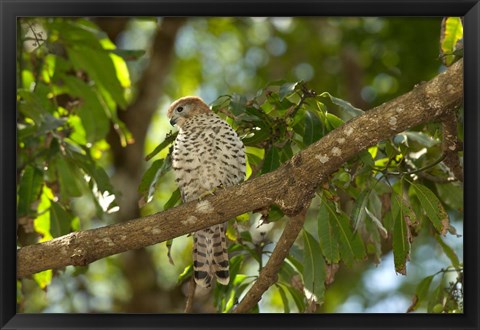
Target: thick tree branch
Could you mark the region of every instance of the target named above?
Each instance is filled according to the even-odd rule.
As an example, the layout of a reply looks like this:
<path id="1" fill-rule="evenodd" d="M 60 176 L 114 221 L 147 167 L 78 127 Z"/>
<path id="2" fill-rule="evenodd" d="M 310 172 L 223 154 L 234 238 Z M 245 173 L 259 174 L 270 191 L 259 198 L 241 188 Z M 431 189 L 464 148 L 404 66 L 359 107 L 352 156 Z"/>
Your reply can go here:
<path id="1" fill-rule="evenodd" d="M 307 210 L 307 207 L 298 214 L 290 218 L 273 252 L 264 268 L 261 271 L 257 280 L 247 293 L 244 298 L 235 309 L 235 313 L 247 313 L 259 302 L 264 292 L 277 281 L 279 270 L 289 253 L 291 247 L 295 241 L 303 227 Z"/>
<path id="2" fill-rule="evenodd" d="M 223 222 L 237 215 L 274 204 L 278 205 L 286 215 L 293 216 L 303 210 L 310 201 L 318 185 L 345 162 L 370 146 L 412 127 L 437 119 L 454 110 L 463 103 L 463 61 L 461 60 L 433 79 L 416 87 L 411 91 L 395 99 L 369 111 L 333 131 L 295 156 L 275 171 L 222 191 L 199 202 L 190 202 L 169 210 L 145 217 L 105 227 L 76 232 L 45 242 L 21 248 L 17 253 L 17 277 L 24 277 L 43 270 L 60 268 L 70 265 L 84 265 L 111 255 L 161 242 Z"/>

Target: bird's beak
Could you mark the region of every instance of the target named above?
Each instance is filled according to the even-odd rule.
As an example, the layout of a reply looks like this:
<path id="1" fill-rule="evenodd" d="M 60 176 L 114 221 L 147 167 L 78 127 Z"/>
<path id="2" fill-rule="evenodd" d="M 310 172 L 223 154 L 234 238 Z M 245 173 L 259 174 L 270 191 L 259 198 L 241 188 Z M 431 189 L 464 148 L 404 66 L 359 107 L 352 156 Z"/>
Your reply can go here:
<path id="1" fill-rule="evenodd" d="M 171 117 L 173 118 L 169 121 L 172 126 L 175 126 L 177 119 L 178 118 Z"/>

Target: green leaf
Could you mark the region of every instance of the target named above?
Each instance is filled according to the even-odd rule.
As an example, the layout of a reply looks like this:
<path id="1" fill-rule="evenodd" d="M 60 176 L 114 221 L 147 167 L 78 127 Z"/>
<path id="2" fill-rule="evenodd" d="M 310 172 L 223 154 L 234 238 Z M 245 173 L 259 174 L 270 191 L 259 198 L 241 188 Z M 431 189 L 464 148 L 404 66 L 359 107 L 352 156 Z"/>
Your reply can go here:
<path id="1" fill-rule="evenodd" d="M 412 304 L 408 307 L 407 313 L 410 312 L 415 311 L 420 305 L 427 297 L 428 292 L 434 276 L 432 275 L 424 278 L 417 286 L 416 291 L 415 289 L 415 294 L 412 300 Z"/>
<path id="2" fill-rule="evenodd" d="M 330 220 L 333 225 L 334 230 L 338 238 L 340 255 L 342 259 L 346 264 L 351 266 L 354 260 L 362 260 L 366 258 L 366 253 L 364 243 L 358 234 L 354 234 L 351 227 L 349 218 L 345 214 L 336 212 L 335 207 L 332 202 L 324 200 L 324 202 L 329 212 Z"/>
<path id="3" fill-rule="evenodd" d="M 441 56 L 443 62 L 446 66 L 450 66 L 454 61 L 456 57 L 452 55 L 457 49 L 458 42 L 463 39 L 463 25 L 460 17 L 447 17 L 442 20 L 440 40 Z"/>
<path id="4" fill-rule="evenodd" d="M 113 193 L 114 189 L 110 181 L 110 178 L 106 172 L 105 169 L 97 165 L 94 159 L 90 156 L 88 148 L 82 146 L 80 150 L 77 146 L 67 142 L 66 147 L 67 155 L 70 156 L 72 160 L 82 168 L 85 173 L 92 177 L 97 185 L 97 187 L 102 193 L 107 192 Z"/>
<path id="5" fill-rule="evenodd" d="M 370 190 L 368 189 L 363 189 L 360 194 L 356 200 L 352 211 L 352 219 L 354 226 L 355 232 L 361 226 L 362 226 L 365 220 L 366 214 L 366 207 L 368 200 L 370 192 Z"/>
<path id="6" fill-rule="evenodd" d="M 89 26 L 86 22 L 78 20 L 70 20 L 56 19 L 51 21 L 47 21 L 47 26 L 49 29 L 59 31 L 59 36 L 66 44 L 71 46 L 79 44 L 90 47 L 98 49 L 102 49 L 101 42 L 100 44 L 99 40 L 105 38 L 106 34 L 102 31 L 95 27 Z"/>
<path id="7" fill-rule="evenodd" d="M 276 289 L 277 288 L 279 293 L 281 297 L 284 308 L 284 312 L 286 313 L 290 313 L 289 301 L 286 294 L 284 290 L 280 285 L 276 285 Z"/>
<path id="8" fill-rule="evenodd" d="M 428 313 L 439 313 L 443 310 L 444 302 L 445 301 L 444 297 L 446 293 L 445 290 L 445 286 L 443 282 L 443 278 L 442 278 L 439 283 L 438 285 L 429 296 L 428 299 L 428 305 L 427 309 Z"/>
<path id="9" fill-rule="evenodd" d="M 413 212 L 411 211 L 409 207 L 405 205 L 401 199 L 401 197 L 396 194 L 392 196 L 392 213 L 394 222 L 393 233 L 393 249 L 395 269 L 398 274 L 406 275 L 406 263 L 410 258 L 410 246 L 411 234 L 407 222 Z"/>
<path id="10" fill-rule="evenodd" d="M 157 172 L 159 171 L 162 166 L 164 162 L 164 159 L 159 159 L 154 161 L 151 165 L 145 172 L 143 176 L 139 185 L 138 190 L 140 194 L 144 195 L 149 192 L 151 186 L 156 184 L 156 180 Z"/>
<path id="11" fill-rule="evenodd" d="M 329 213 L 325 203 L 322 202 L 320 205 L 318 217 L 318 234 L 320 247 L 324 256 L 326 260 L 329 264 L 338 263 L 340 259 L 340 254 L 338 244 L 337 235 L 335 234 L 335 230 L 331 223 Z"/>
<path id="12" fill-rule="evenodd" d="M 282 217 L 283 219 L 284 214 L 280 208 L 274 204 L 272 204 L 268 212 L 268 219 L 267 217 L 268 222 L 274 222 L 280 220 Z"/>
<path id="13" fill-rule="evenodd" d="M 365 208 L 366 213 L 375 225 L 382 236 L 385 240 L 388 236 L 388 232 L 387 231 L 379 219 L 367 208 Z"/>
<path id="14" fill-rule="evenodd" d="M 256 125 L 255 129 L 252 130 L 246 137 L 242 139 L 242 142 L 247 146 L 256 146 L 260 143 L 269 139 L 270 139 L 271 135 L 271 131 L 270 127 L 266 124 L 262 122 L 257 122 Z"/>
<path id="15" fill-rule="evenodd" d="M 41 289 L 44 289 L 51 283 L 53 272 L 51 269 L 33 274 L 33 278 L 34 280 L 38 285 Z"/>
<path id="16" fill-rule="evenodd" d="M 178 134 L 178 132 L 172 133 L 170 131 L 170 133 L 166 135 L 165 139 L 150 153 L 145 157 L 146 162 L 147 161 L 151 159 L 159 153 L 164 149 L 172 144 L 175 140 Z"/>
<path id="17" fill-rule="evenodd" d="M 325 125 L 327 129 L 327 132 L 329 132 L 340 126 L 344 124 L 344 121 L 338 117 L 330 113 L 327 113 L 326 116 L 325 121 Z"/>
<path id="18" fill-rule="evenodd" d="M 108 51 L 101 49 L 96 49 L 86 46 L 78 44 L 72 47 L 67 47 L 67 51 L 70 59 L 76 69 L 79 70 L 86 71 L 91 79 L 105 88 L 120 107 L 126 108 L 127 102 L 124 96 L 124 90 L 118 78 L 116 69 L 112 59 L 109 55 Z"/>
<path id="19" fill-rule="evenodd" d="M 427 217 L 432 223 L 435 228 L 440 234 L 445 235 L 449 226 L 449 217 L 442 204 L 435 194 L 431 190 L 424 186 L 418 183 L 413 183 L 412 186 L 422 206 L 426 213 Z"/>
<path id="20" fill-rule="evenodd" d="M 237 255 L 235 255 L 229 259 L 229 265 L 230 275 L 232 279 L 232 283 L 237 281 L 237 276 L 239 276 L 240 268 L 245 258 L 245 255 L 241 254 Z"/>
<path id="21" fill-rule="evenodd" d="M 145 54 L 145 50 L 134 50 L 118 49 L 114 49 L 112 50 L 108 50 L 112 53 L 113 53 L 122 58 L 126 61 L 133 61 L 137 60 Z"/>
<path id="22" fill-rule="evenodd" d="M 81 120 L 86 133 L 88 142 L 93 143 L 104 138 L 108 132 L 109 128 L 109 122 L 106 114 L 106 110 L 101 103 L 93 89 L 84 82 L 77 78 L 69 76 L 64 76 L 63 80 L 68 88 L 71 95 L 81 98 L 82 102 L 77 111 L 77 113 Z"/>
<path id="23" fill-rule="evenodd" d="M 245 112 L 246 105 L 247 101 L 247 99 L 245 96 L 237 94 L 233 94 L 232 96 L 231 94 L 230 104 L 230 108 L 229 108 L 233 114 L 233 115 L 238 116 L 243 115 Z"/>
<path id="24" fill-rule="evenodd" d="M 428 148 L 429 148 L 436 145 L 440 143 L 440 141 L 422 132 L 411 131 L 407 131 L 400 134 L 405 136 L 410 140 L 412 140 L 419 143 L 419 144 L 423 145 Z"/>
<path id="25" fill-rule="evenodd" d="M 17 217 L 25 216 L 30 214 L 32 211 L 31 205 L 38 199 L 41 190 L 42 184 L 42 172 L 36 168 L 29 165 L 27 165 L 23 171 L 20 180 L 18 191 L 18 209 Z"/>
<path id="26" fill-rule="evenodd" d="M 305 129 L 303 139 L 305 146 L 307 146 L 317 141 L 324 135 L 322 122 L 317 114 L 313 111 L 307 110 L 305 113 Z"/>
<path id="27" fill-rule="evenodd" d="M 285 287 L 292 297 L 297 307 L 299 313 L 300 313 L 304 312 L 305 308 L 305 298 L 304 294 L 295 288 L 290 285 L 285 285 Z"/>
<path id="28" fill-rule="evenodd" d="M 460 262 L 458 257 L 453 249 L 443 241 L 441 237 L 437 235 L 435 235 L 435 238 L 442 248 L 445 254 L 450 260 L 452 264 L 453 267 L 457 269 L 460 267 Z"/>
<path id="29" fill-rule="evenodd" d="M 304 247 L 304 265 L 303 276 L 305 288 L 312 292 L 316 297 L 316 301 L 320 303 L 323 301 L 325 289 L 326 266 L 321 252 L 319 243 L 315 239 L 315 238 L 304 229 L 303 231 Z"/>
<path id="30" fill-rule="evenodd" d="M 338 106 L 343 110 L 351 117 L 355 117 L 364 113 L 364 111 L 360 109 L 355 107 L 351 104 L 343 99 L 337 98 L 326 92 L 323 93 L 318 96 L 321 97 L 328 97 L 332 102 L 333 103 Z"/>
<path id="31" fill-rule="evenodd" d="M 276 169 L 280 166 L 280 157 L 278 148 L 271 146 L 266 153 L 262 169 L 262 173 L 264 174 L 272 171 Z"/>
<path id="32" fill-rule="evenodd" d="M 37 208 L 37 216 L 34 220 L 34 230 L 42 236 L 39 242 L 47 241 L 53 238 L 50 232 L 50 221 L 51 223 L 50 210 L 51 202 L 54 198 L 53 194 L 50 188 L 48 188 L 45 184 L 42 189 L 42 193 L 40 197 L 40 202 Z"/>
<path id="33" fill-rule="evenodd" d="M 57 237 L 65 235 L 71 231 L 71 223 L 74 217 L 66 211 L 59 203 L 53 201 L 51 202 L 50 215 L 51 220 L 50 223 L 50 231 L 53 237 Z"/>
<path id="34" fill-rule="evenodd" d="M 279 94 L 280 101 L 281 101 L 286 97 L 294 93 L 298 84 L 300 84 L 298 82 L 295 82 L 291 83 L 285 83 L 280 86 L 278 96 Z"/>
<path id="35" fill-rule="evenodd" d="M 179 275 L 177 280 L 177 284 L 181 284 L 182 283 L 188 278 L 190 278 L 193 274 L 193 266 L 194 265 L 190 264 L 189 265 L 185 267 L 184 271 Z"/>
<path id="36" fill-rule="evenodd" d="M 167 256 L 169 261 L 171 265 L 175 265 L 171 254 L 171 250 L 173 243 L 173 239 L 171 239 L 166 241 L 167 252 Z"/>
<path id="37" fill-rule="evenodd" d="M 58 173 L 58 178 L 60 186 L 60 191 L 63 196 L 67 199 L 70 197 L 80 197 L 82 194 L 81 184 L 80 180 L 84 180 L 76 167 L 69 161 L 60 154 L 56 159 L 56 165 Z"/>
<path id="38" fill-rule="evenodd" d="M 126 63 L 123 58 L 113 53 L 109 53 L 110 57 L 114 65 L 115 70 L 118 81 L 119 81 L 122 88 L 126 89 L 131 87 L 131 84 L 129 71 Z M 99 84 L 99 86 L 103 86 L 101 85 Z M 122 92 L 122 96 L 123 98 L 123 94 Z"/>
<path id="39" fill-rule="evenodd" d="M 169 209 L 175 206 L 180 200 L 181 194 L 179 189 L 176 189 L 172 194 L 168 201 L 165 203 L 164 207 L 164 211 Z"/>
<path id="40" fill-rule="evenodd" d="M 464 194 L 463 184 L 456 182 L 452 182 L 445 184 L 436 184 L 436 190 L 441 201 L 445 203 L 449 208 L 462 212 L 463 208 Z"/>

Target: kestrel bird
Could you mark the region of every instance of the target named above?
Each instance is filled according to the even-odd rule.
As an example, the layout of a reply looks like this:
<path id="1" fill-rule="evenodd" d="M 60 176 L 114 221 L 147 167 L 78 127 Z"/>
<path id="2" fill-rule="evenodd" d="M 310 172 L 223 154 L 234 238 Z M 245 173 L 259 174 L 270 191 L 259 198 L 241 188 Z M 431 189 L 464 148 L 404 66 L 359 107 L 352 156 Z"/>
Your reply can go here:
<path id="1" fill-rule="evenodd" d="M 239 183 L 244 180 L 246 166 L 244 145 L 230 125 L 214 113 L 199 97 L 188 96 L 176 100 L 169 108 L 167 114 L 171 124 L 178 126 L 179 132 L 174 144 L 172 165 L 181 194 L 183 202 L 197 200 L 221 187 L 228 187 Z M 193 233 L 194 244 L 193 251 L 194 280 L 199 286 L 210 287 L 213 278 L 223 285 L 227 285 L 229 281 L 229 262 L 226 239 L 226 222 Z"/>

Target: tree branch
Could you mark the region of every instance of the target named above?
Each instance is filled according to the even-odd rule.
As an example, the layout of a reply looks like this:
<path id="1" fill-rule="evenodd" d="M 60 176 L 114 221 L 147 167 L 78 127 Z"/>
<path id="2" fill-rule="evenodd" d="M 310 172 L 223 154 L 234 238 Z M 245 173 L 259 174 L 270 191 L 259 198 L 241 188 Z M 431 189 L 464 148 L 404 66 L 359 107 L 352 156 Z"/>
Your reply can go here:
<path id="1" fill-rule="evenodd" d="M 308 206 L 305 209 L 298 214 L 290 218 L 273 252 L 264 268 L 261 271 L 257 280 L 247 293 L 244 298 L 234 310 L 235 313 L 246 313 L 254 307 L 260 300 L 264 292 L 277 281 L 279 270 L 288 254 L 291 247 L 295 241 L 303 226 Z"/>
<path id="2" fill-rule="evenodd" d="M 430 81 L 417 86 L 411 91 L 355 118 L 331 132 L 323 138 L 297 154 L 275 171 L 221 191 L 199 202 L 190 202 L 163 212 L 117 224 L 73 233 L 45 242 L 21 248 L 17 251 L 17 277 L 24 277 L 46 269 L 56 269 L 71 265 L 85 265 L 102 258 L 118 253 L 151 245 L 221 223 L 240 214 L 267 207 L 273 204 L 278 205 L 287 216 L 294 216 L 306 208 L 319 184 L 324 181 L 345 162 L 366 148 L 414 126 L 438 119 L 460 106 L 463 101 L 463 61 L 460 60 Z"/>

